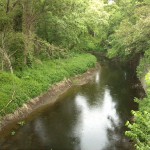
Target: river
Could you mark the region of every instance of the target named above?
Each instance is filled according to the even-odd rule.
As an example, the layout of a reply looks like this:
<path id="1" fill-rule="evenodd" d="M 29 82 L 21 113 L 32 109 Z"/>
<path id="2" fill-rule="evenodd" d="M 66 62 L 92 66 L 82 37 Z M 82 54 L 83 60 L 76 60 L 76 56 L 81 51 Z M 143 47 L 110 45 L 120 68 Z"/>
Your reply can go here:
<path id="1" fill-rule="evenodd" d="M 131 141 L 125 137 L 124 133 L 127 129 L 125 126 L 125 122 L 131 118 L 131 113 L 129 111 L 137 109 L 137 104 L 133 102 L 134 97 L 139 97 L 139 92 L 136 87 L 137 83 L 137 79 L 133 75 L 132 70 L 128 68 L 110 64 L 105 64 L 100 67 L 97 71 L 92 80 L 86 84 L 81 86 L 77 86 L 70 88 L 67 92 L 60 96 L 58 100 L 55 104 L 48 106 L 42 109 L 42 111 L 38 112 L 33 116 L 29 116 L 26 121 L 25 125 L 18 127 L 20 125 L 16 125 L 11 131 L 6 131 L 5 134 L 0 136 L 0 149 L 3 150 L 134 150 L 133 146 Z M 11 135 L 12 132 L 15 135 Z"/>

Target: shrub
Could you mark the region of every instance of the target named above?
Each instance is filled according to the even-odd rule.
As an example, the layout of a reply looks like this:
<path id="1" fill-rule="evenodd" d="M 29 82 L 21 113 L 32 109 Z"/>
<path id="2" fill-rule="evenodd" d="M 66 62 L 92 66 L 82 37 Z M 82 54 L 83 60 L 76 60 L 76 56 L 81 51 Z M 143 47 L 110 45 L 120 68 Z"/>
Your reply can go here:
<path id="1" fill-rule="evenodd" d="M 126 134 L 129 137 L 136 143 L 135 146 L 137 150 L 149 150 L 150 148 L 150 108 L 150 89 L 150 73 L 147 73 L 146 77 L 147 89 L 147 97 L 145 97 L 142 101 L 138 99 L 134 100 L 139 103 L 139 111 L 132 111 L 132 113 L 134 116 L 135 121 L 132 124 L 128 122 L 126 124 L 130 130 L 131 131 L 126 131 L 125 135 Z"/>

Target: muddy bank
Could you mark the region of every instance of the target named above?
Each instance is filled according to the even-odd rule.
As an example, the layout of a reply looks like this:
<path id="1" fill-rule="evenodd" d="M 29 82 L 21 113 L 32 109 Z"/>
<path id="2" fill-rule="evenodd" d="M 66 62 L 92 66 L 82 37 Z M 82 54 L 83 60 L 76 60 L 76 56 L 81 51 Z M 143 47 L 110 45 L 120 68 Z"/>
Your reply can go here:
<path id="1" fill-rule="evenodd" d="M 52 86 L 53 87 L 49 89 L 47 93 L 41 95 L 33 99 L 32 99 L 21 107 L 22 108 L 17 109 L 13 114 L 9 114 L 5 116 L 1 119 L 0 130 L 1 133 L 4 129 L 8 128 L 9 125 L 15 122 L 19 122 L 19 121 L 24 119 L 28 117 L 27 116 L 35 111 L 38 111 L 38 109 L 43 109 L 41 108 L 47 105 L 55 103 L 60 95 L 64 93 L 70 88 L 73 86 L 76 86 L 85 84 L 92 79 L 92 78 L 95 74 L 97 69 L 100 67 L 98 63 L 95 68 L 92 68 L 90 69 L 86 72 L 81 75 L 78 75 L 72 78 L 68 79 L 67 79 Z"/>

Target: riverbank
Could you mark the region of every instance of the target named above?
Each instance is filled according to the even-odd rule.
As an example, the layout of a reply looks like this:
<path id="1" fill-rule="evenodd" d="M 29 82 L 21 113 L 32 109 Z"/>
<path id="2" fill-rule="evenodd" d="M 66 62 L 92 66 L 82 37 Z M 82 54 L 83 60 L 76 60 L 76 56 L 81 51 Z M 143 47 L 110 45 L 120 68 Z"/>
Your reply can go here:
<path id="1" fill-rule="evenodd" d="M 143 77 L 141 82 L 142 82 L 143 87 L 146 93 L 146 97 L 141 100 L 136 98 L 135 100 L 138 104 L 139 102 L 139 110 L 137 111 L 132 111 L 132 113 L 134 116 L 134 123 L 130 124 L 128 121 L 126 124 L 130 130 L 131 131 L 126 131 L 126 135 L 130 137 L 136 144 L 135 143 L 136 149 L 139 149 L 146 150 L 150 149 L 150 71 Z"/>
<path id="2" fill-rule="evenodd" d="M 0 101 L 0 108 L 1 116 L 4 116 L 1 124 L 1 128 L 12 120 L 18 119 L 18 117 L 24 117 L 34 109 L 38 109 L 37 108 L 44 104 L 44 102 L 40 101 L 42 96 L 41 95 L 46 96 L 45 95 L 46 92 L 47 94 L 48 89 L 52 90 L 48 92 L 48 95 L 52 94 L 54 97 L 52 101 L 53 103 L 57 98 L 57 96 L 67 90 L 72 84 L 78 82 L 74 79 L 75 80 L 66 80 L 69 78 L 74 77 L 77 75 L 82 74 L 91 68 L 93 68 L 96 64 L 96 57 L 90 54 L 77 54 L 73 56 L 73 57 L 65 59 L 60 59 L 47 61 L 40 64 L 36 65 L 31 69 L 31 68 L 24 71 L 16 76 L 5 72 L 0 72 L 0 85 L 1 83 L 0 96 L 1 100 Z M 7 114 L 13 113 L 15 111 L 14 115 L 9 115 L 5 116 Z M 63 81 L 62 83 L 55 85 L 57 83 L 61 81 Z M 21 111 L 21 109 L 25 110 L 25 112 Z M 29 102 L 29 105 L 26 105 L 27 102 Z M 37 105 L 38 103 L 38 107 L 34 106 Z M 38 98 L 33 99 L 35 97 L 37 97 Z M 31 104 L 33 106 L 30 108 Z M 40 95 L 39 97 L 36 96 Z M 14 110 L 19 109 L 16 111 Z M 75 77 L 78 78 L 80 77 Z M 20 109 L 17 108 L 22 108 Z"/>

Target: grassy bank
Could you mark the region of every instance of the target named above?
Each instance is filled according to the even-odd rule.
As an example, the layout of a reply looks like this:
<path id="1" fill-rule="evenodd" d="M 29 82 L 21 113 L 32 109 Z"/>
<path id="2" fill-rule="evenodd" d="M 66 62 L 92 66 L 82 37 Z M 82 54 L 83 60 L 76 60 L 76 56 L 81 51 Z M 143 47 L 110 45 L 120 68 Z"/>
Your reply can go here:
<path id="1" fill-rule="evenodd" d="M 147 88 L 146 93 L 147 94 L 145 98 L 143 100 L 135 99 L 135 101 L 139 103 L 139 110 L 137 111 L 132 111 L 132 112 L 134 116 L 134 123 L 130 124 L 131 123 L 127 122 L 127 125 L 130 129 L 130 131 L 127 131 L 126 134 L 128 136 L 136 143 L 135 145 L 137 150 L 149 150 L 150 148 L 150 72 L 148 72 L 145 77 L 146 84 Z"/>
<path id="2" fill-rule="evenodd" d="M 29 68 L 22 72 L 16 72 L 16 74 L 12 74 L 5 72 L 0 72 L 0 114 L 1 116 L 5 114 L 11 113 L 19 107 L 20 107 L 25 103 L 31 99 L 47 91 L 52 85 L 65 79 L 66 78 L 72 77 L 76 75 L 81 74 L 85 72 L 90 68 L 95 66 L 96 62 L 96 58 L 92 55 L 88 54 L 78 54 L 66 59 L 49 60 L 35 65 L 31 68 Z"/>

